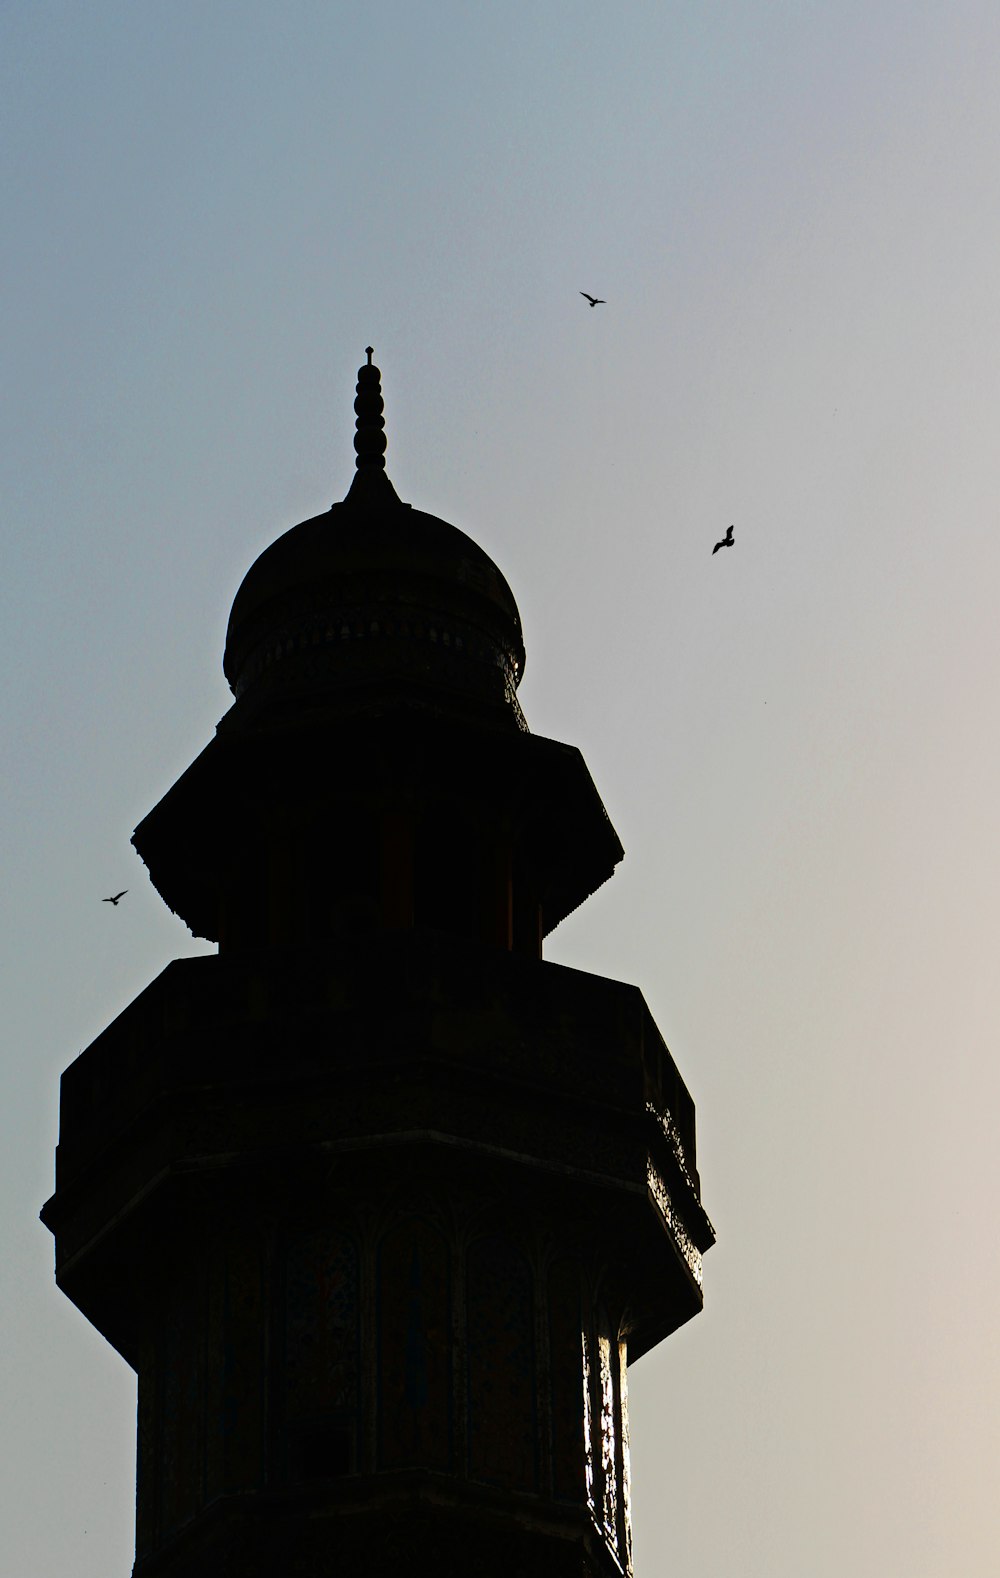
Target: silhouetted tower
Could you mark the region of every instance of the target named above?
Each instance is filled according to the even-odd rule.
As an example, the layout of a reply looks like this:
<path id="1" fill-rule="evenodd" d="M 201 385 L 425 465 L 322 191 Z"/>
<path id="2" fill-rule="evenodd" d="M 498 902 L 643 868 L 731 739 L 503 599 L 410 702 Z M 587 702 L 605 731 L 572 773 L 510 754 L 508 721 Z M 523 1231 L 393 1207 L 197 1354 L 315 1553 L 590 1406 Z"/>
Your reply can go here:
<path id="1" fill-rule="evenodd" d="M 55 1193 L 42 1214 L 55 1235 L 58 1284 L 138 1373 L 137 1578 L 325 1578 L 345 1574 L 610 1575 L 631 1569 L 626 1365 L 701 1309 L 701 1255 L 714 1237 L 699 1200 L 693 1103 L 637 989 L 541 961 L 543 938 L 610 875 L 623 852 L 578 750 L 528 733 L 515 693 L 525 659 L 518 610 L 504 577 L 481 549 L 457 528 L 400 502 L 385 473 L 381 386 L 370 353 L 357 378 L 357 474 L 343 503 L 286 531 L 252 566 L 233 602 L 223 666 L 236 698 L 209 745 L 137 829 L 133 840 L 165 902 L 219 954 L 172 963 L 64 1073 Z"/>

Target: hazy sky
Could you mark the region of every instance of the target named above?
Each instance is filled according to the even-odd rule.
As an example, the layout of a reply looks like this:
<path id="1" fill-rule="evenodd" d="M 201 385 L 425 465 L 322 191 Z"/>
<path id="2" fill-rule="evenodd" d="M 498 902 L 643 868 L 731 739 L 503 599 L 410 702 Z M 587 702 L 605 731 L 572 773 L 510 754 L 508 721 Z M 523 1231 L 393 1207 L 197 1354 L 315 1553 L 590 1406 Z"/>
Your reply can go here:
<path id="1" fill-rule="evenodd" d="M 163 906 L 129 845 L 130 831 L 207 741 L 229 701 L 220 661 L 230 602 L 249 563 L 284 528 L 342 496 L 351 480 L 354 375 L 369 342 L 384 373 L 391 477 L 401 497 L 462 526 L 496 558 L 520 602 L 528 653 L 521 702 L 534 730 L 580 745 L 628 854 L 616 877 L 549 940 L 548 957 L 640 984 L 698 1104 L 702 1192 L 720 1239 L 706 1261 L 706 1312 L 631 1371 L 636 1578 L 995 1578 L 1000 1467 L 1000 1066 L 997 428 L 1000 423 L 1000 9 L 994 0 L 717 0 L 308 3 L 304 0 L 6 0 L 0 8 L 2 647 L 3 836 L 0 1449 L 0 1551 L 16 1578 L 128 1578 L 133 1541 L 134 1377 L 52 1284 L 52 1242 L 36 1215 L 51 1189 L 60 1071 L 171 958 L 203 948 Z M 732 521 L 736 547 L 709 551 Z"/>

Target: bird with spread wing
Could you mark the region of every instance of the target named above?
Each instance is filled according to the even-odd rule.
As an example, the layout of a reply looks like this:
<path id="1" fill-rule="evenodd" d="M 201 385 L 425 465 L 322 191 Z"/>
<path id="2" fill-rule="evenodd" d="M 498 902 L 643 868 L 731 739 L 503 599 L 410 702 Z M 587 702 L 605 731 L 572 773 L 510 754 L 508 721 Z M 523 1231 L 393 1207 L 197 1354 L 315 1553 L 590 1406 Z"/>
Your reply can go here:
<path id="1" fill-rule="evenodd" d="M 122 890 L 115 895 L 101 899 L 102 901 L 117 906 L 120 900 L 129 890 Z"/>
<path id="2" fill-rule="evenodd" d="M 734 546 L 734 526 L 731 524 L 728 528 L 725 537 L 717 542 L 713 548 L 712 552 L 713 556 L 720 548 Z"/>
<path id="3" fill-rule="evenodd" d="M 606 300 L 602 298 L 596 298 L 583 291 L 578 292 L 587 300 L 591 308 L 592 308 L 600 304 L 607 304 Z"/>

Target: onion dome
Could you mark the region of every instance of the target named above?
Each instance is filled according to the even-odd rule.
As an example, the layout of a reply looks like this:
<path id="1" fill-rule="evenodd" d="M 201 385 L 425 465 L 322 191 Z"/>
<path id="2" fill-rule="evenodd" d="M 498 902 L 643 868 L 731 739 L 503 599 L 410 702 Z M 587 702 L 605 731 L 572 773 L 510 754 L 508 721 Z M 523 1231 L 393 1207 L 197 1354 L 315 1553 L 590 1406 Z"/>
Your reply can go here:
<path id="1" fill-rule="evenodd" d="M 241 713 L 280 704 L 282 709 L 306 699 L 356 711 L 401 704 L 446 711 L 492 713 L 494 723 L 526 728 L 515 694 L 525 664 L 518 608 L 506 580 L 487 554 L 457 527 L 401 502 L 385 471 L 386 441 L 380 375 L 370 346 L 356 383 L 355 479 L 342 503 L 289 529 L 260 555 L 247 574 L 232 605 L 223 668 Z"/>

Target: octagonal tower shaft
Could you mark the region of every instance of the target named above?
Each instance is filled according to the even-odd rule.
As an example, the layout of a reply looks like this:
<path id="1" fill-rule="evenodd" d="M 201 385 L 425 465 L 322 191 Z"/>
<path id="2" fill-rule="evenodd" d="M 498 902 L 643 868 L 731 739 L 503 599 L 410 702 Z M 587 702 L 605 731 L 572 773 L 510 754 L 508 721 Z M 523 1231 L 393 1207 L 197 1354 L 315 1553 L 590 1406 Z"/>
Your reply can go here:
<path id="1" fill-rule="evenodd" d="M 381 391 L 372 359 L 359 371 L 357 473 L 345 503 L 285 534 L 254 565 L 235 599 L 225 662 L 237 698 L 211 743 L 137 830 L 134 841 L 167 903 L 220 952 L 170 965 L 64 1073 L 55 1191 L 42 1216 L 55 1234 L 58 1283 L 139 1374 L 136 1578 L 396 1572 L 402 1564 L 448 1573 L 606 1575 L 631 1571 L 626 1365 L 701 1308 L 701 1256 L 714 1236 L 699 1199 L 692 1101 L 637 989 L 542 961 L 542 938 L 610 874 L 623 853 L 578 751 L 529 734 L 514 693 L 525 661 L 518 612 L 501 573 L 463 532 L 401 504 L 384 472 Z"/>

